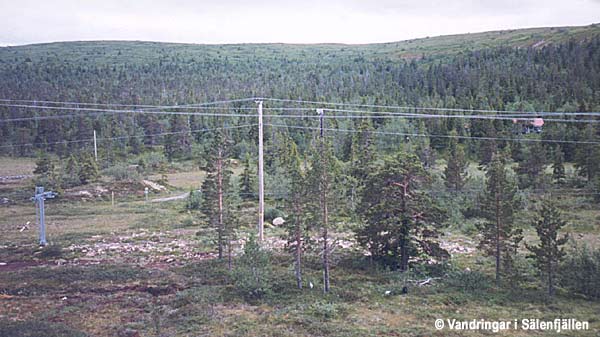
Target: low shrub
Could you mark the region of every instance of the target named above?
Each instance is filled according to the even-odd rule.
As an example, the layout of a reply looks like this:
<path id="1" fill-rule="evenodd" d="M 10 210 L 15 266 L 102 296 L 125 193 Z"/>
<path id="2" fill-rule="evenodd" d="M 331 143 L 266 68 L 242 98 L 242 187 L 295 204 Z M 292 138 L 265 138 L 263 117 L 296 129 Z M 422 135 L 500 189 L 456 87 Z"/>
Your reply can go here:
<path id="1" fill-rule="evenodd" d="M 490 288 L 491 284 L 490 279 L 487 275 L 483 273 L 478 271 L 464 270 L 451 270 L 447 275 L 444 282 L 448 286 L 464 292 L 482 292 Z"/>
<path id="2" fill-rule="evenodd" d="M 112 177 L 116 181 L 133 181 L 141 179 L 141 175 L 134 169 L 129 168 L 126 164 L 118 164 L 108 168 L 103 171 L 104 175 Z"/>
<path id="3" fill-rule="evenodd" d="M 83 337 L 87 335 L 80 331 L 74 330 L 63 324 L 55 323 L 50 323 L 37 320 L 21 321 L 16 321 L 0 319 L 0 337 L 77 337 Z"/>
<path id="4" fill-rule="evenodd" d="M 243 255 L 239 259 L 236 267 L 232 272 L 232 277 L 235 286 L 239 293 L 246 301 L 253 302 L 263 299 L 273 293 L 273 269 L 271 263 L 271 254 L 260 247 L 255 238 L 251 236 L 245 246 Z"/>
<path id="5" fill-rule="evenodd" d="M 327 302 L 323 301 L 318 301 L 311 304 L 305 309 L 305 313 L 310 315 L 321 320 L 329 320 L 342 317 L 347 314 L 348 310 L 347 306 L 343 304 Z"/>
<path id="6" fill-rule="evenodd" d="M 559 284 L 563 287 L 572 292 L 583 295 L 591 299 L 600 300 L 600 249 L 593 250 L 586 246 L 581 247 L 577 247 L 568 255 L 559 268 Z"/>

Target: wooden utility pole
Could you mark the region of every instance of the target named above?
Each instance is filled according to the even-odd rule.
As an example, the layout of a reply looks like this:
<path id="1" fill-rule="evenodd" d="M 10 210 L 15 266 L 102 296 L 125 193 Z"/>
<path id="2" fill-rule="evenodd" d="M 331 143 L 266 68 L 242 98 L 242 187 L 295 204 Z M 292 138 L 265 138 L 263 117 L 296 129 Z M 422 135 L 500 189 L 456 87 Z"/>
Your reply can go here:
<path id="1" fill-rule="evenodd" d="M 97 146 L 97 139 L 96 130 L 93 130 L 94 149 L 94 155 L 96 163 L 98 161 Z"/>
<path id="2" fill-rule="evenodd" d="M 317 109 L 317 112 L 320 116 L 320 133 L 322 164 L 322 173 L 320 187 L 320 195 L 322 211 L 323 233 L 323 274 L 324 292 L 327 293 L 330 287 L 329 278 L 329 262 L 328 233 L 328 219 L 327 196 L 328 183 L 327 162 L 327 156 L 325 147 L 324 128 L 324 109 Z"/>
<path id="3" fill-rule="evenodd" d="M 259 149 L 258 160 L 258 173 L 259 195 L 258 234 L 258 238 L 259 242 L 263 241 L 264 237 L 264 172 L 263 149 L 263 101 L 255 101 L 258 105 L 258 145 Z"/>

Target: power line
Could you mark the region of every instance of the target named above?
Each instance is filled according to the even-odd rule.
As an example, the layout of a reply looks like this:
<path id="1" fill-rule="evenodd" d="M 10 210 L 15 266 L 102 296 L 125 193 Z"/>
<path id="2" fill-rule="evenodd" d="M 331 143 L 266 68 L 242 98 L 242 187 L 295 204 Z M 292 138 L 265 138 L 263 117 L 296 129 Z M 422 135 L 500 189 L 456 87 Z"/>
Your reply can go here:
<path id="1" fill-rule="evenodd" d="M 378 112 L 362 111 L 351 111 L 345 110 L 344 112 L 367 113 L 370 115 L 327 115 L 323 118 L 330 119 L 368 119 L 372 118 L 391 119 L 395 118 L 416 119 L 441 119 L 445 118 L 464 119 L 502 120 L 512 121 L 519 120 L 518 118 L 499 116 L 467 115 L 438 115 L 424 114 L 402 113 L 391 113 L 379 116 L 375 116 L 371 114 L 378 114 Z M 314 115 L 265 115 L 265 117 L 286 118 L 314 119 L 321 117 Z M 544 121 L 555 122 L 564 122 L 568 123 L 572 122 L 577 123 L 600 123 L 600 120 L 581 120 L 559 119 L 544 119 Z M 341 111 L 339 110 L 322 109 L 326 111 Z"/>
<path id="2" fill-rule="evenodd" d="M 438 107 L 408 106 L 383 105 L 350 103 L 341 103 L 322 101 L 316 101 L 292 99 L 250 97 L 245 98 L 195 103 L 180 105 L 157 105 L 135 104 L 105 103 L 78 102 L 66 101 L 35 100 L 13 99 L 0 99 L 0 102 L 22 102 L 69 105 L 100 106 L 143 107 L 153 109 L 175 109 L 201 107 L 213 105 L 255 101 L 256 100 L 265 100 L 275 102 L 288 102 L 304 104 L 339 106 L 378 108 L 409 110 L 424 110 L 437 111 L 460 112 L 494 113 L 505 114 L 516 114 L 530 117 L 534 115 L 581 115 L 598 116 L 600 112 L 583 112 L 579 111 L 571 112 L 525 111 L 514 110 L 512 111 L 505 110 L 483 109 L 450 108 Z M 313 108 L 286 108 L 291 110 L 295 109 L 306 110 L 310 110 Z M 335 111 L 341 109 L 332 109 L 328 108 L 329 111 Z M 277 109 L 275 108 L 265 108 L 265 110 L 270 109 Z"/>
<path id="3" fill-rule="evenodd" d="M 368 104 L 346 103 L 340 103 L 320 101 L 299 100 L 289 99 L 267 98 L 263 98 L 264 100 L 280 102 L 289 102 L 305 104 L 330 105 L 331 106 L 349 106 L 360 107 L 379 108 L 398 109 L 411 110 L 409 109 L 420 110 L 445 111 L 462 112 L 494 113 L 509 113 L 528 114 L 532 115 L 545 112 L 510 111 L 487 109 L 474 109 L 454 108 L 432 107 L 404 106 L 396 106 L 380 105 Z M 573 114 L 568 111 L 563 114 Z M 581 112 L 572 112 L 575 113 L 583 113 Z M 600 113 L 600 112 L 592 112 L 595 113 Z"/>
<path id="4" fill-rule="evenodd" d="M 519 138 L 493 137 L 487 137 L 451 135 L 444 135 L 408 133 L 379 131 L 367 131 L 368 133 L 377 134 L 399 136 L 425 137 L 438 138 L 451 138 L 464 139 L 487 140 L 510 141 L 520 142 L 519 141 L 527 142 L 558 143 L 579 144 L 596 145 L 600 145 L 600 142 L 592 141 L 579 141 L 559 140 L 541 139 Z M 264 124 L 273 127 L 291 128 L 298 129 L 321 130 L 317 127 L 293 126 L 282 124 Z M 353 129 L 340 129 L 326 128 L 327 131 L 356 133 L 361 131 Z"/>
<path id="5" fill-rule="evenodd" d="M 256 117 L 259 115 L 253 114 L 224 113 L 189 112 L 185 111 L 158 111 L 136 110 L 120 110 L 91 108 L 59 107 L 24 105 L 6 105 L 0 104 L 0 106 L 10 106 L 24 108 L 59 110 L 63 110 L 88 111 L 88 114 L 79 114 L 57 115 L 26 117 L 20 117 L 5 119 L 0 119 L 0 123 L 4 123 L 39 120 L 47 120 L 105 115 L 128 114 L 154 114 L 200 116 L 215 117 Z M 426 119 L 435 118 L 449 118 L 472 119 L 497 120 L 509 120 L 513 121 L 519 119 L 506 116 L 484 115 L 446 115 L 424 114 L 393 112 L 379 112 L 359 110 L 323 109 L 327 111 L 350 113 L 363 113 L 369 115 L 326 115 L 325 118 L 332 119 L 354 119 L 377 118 L 387 119 L 394 118 L 422 118 Z M 544 119 L 549 122 L 586 123 L 600 123 L 600 120 L 594 120 L 556 119 Z M 306 119 L 319 117 L 315 115 L 275 115 L 271 114 L 264 117 L 283 118 L 299 118 Z M 223 110 L 254 110 L 254 108 L 244 107 L 237 108 L 227 107 L 223 108 L 205 107 L 199 107 L 199 108 Z M 269 108 L 270 111 L 287 110 L 297 110 L 297 108 Z M 315 110 L 311 108 L 304 108 L 307 110 Z"/>
<path id="6" fill-rule="evenodd" d="M 58 115 L 41 116 L 29 117 L 22 117 L 7 119 L 0 119 L 0 123 L 6 123 L 28 121 L 49 120 L 60 119 L 64 119 L 84 117 L 103 115 L 116 115 L 124 113 L 131 113 L 124 110 L 124 112 L 94 112 L 87 114 L 80 114 Z M 232 117 L 241 118 L 256 117 L 257 115 L 244 114 L 226 113 L 204 113 L 182 112 L 151 112 L 151 114 L 178 115 L 198 116 L 203 117 Z M 141 114 L 145 114 L 145 112 L 135 112 Z"/>
<path id="7" fill-rule="evenodd" d="M 169 109 L 173 109 L 187 107 L 197 107 L 240 102 L 251 101 L 255 98 L 247 98 L 226 100 L 214 101 L 198 103 L 183 105 L 167 105 L 163 106 L 159 105 L 133 104 L 107 103 L 80 102 L 66 101 L 35 100 L 14 99 L 10 99 L 2 98 L 0 102 L 11 102 L 34 103 L 49 104 L 72 105 L 95 106 L 109 106 L 132 107 L 144 107 L 148 108 Z"/>
<path id="8" fill-rule="evenodd" d="M 532 115 L 522 114 L 500 115 L 447 115 L 431 114 L 415 113 L 401 112 L 379 111 L 353 110 L 339 109 L 323 109 L 327 111 L 350 113 L 362 113 L 380 115 L 384 115 L 375 117 L 378 118 L 386 118 L 385 115 L 417 117 L 428 118 L 461 118 L 484 119 L 513 120 L 516 119 L 531 119 L 537 117 Z M 544 121 L 582 122 L 600 122 L 600 120 L 586 120 L 564 119 L 544 119 Z M 596 116 L 600 117 L 600 113 L 589 113 L 573 113 L 575 114 L 585 116 Z M 548 116 L 560 116 L 565 114 L 563 113 L 549 113 L 539 113 Z"/>
<path id="9" fill-rule="evenodd" d="M 171 135 L 175 134 L 192 133 L 220 130 L 229 129 L 233 129 L 256 126 L 258 124 L 247 124 L 245 125 L 231 126 L 212 128 L 206 128 L 187 131 L 166 132 L 151 134 L 139 135 L 127 136 L 109 137 L 97 138 L 97 141 L 102 141 L 117 140 L 135 138 L 141 138 L 157 136 Z M 89 142 L 93 142 L 93 137 L 88 139 L 68 140 L 57 142 L 33 143 L 28 143 L 14 144 L 4 145 L 0 146 L 1 147 L 20 147 L 42 145 L 51 145 L 73 143 Z"/>

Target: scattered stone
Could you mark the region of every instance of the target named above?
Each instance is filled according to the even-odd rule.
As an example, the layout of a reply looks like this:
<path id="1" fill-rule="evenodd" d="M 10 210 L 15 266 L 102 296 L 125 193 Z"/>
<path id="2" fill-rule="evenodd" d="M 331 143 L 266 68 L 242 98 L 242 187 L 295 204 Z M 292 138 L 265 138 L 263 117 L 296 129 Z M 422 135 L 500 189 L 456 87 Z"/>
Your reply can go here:
<path id="1" fill-rule="evenodd" d="M 18 231 L 22 232 L 29 229 L 30 222 L 29 221 Z"/>
<path id="2" fill-rule="evenodd" d="M 146 187 L 147 187 L 155 191 L 159 191 L 158 192 L 167 190 L 166 189 L 166 187 L 154 182 L 147 180 L 142 180 L 142 184 Z"/>
<path id="3" fill-rule="evenodd" d="M 140 337 L 140 335 L 138 331 L 128 328 L 118 333 L 119 337 Z"/>
<path id="4" fill-rule="evenodd" d="M 65 193 L 65 197 L 70 197 L 89 198 L 93 198 L 93 194 L 90 192 L 86 190 L 81 190 L 79 191 L 73 191 L 67 192 Z"/>

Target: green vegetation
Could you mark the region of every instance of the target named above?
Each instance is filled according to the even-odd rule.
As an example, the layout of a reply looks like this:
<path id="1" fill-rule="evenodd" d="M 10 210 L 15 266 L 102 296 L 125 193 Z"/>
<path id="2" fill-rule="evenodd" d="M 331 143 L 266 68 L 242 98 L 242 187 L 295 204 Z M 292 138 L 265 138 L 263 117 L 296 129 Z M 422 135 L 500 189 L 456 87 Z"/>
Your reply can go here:
<path id="1" fill-rule="evenodd" d="M 600 248 L 600 129 L 596 115 L 548 117 L 541 133 L 523 133 L 526 122 L 496 117 L 490 110 L 514 110 L 535 118 L 535 111 L 600 111 L 600 30 L 596 27 L 545 28 L 453 36 L 374 45 L 241 45 L 209 46 L 132 42 L 81 42 L 0 48 L 0 97 L 130 105 L 103 115 L 96 110 L 76 111 L 73 104 L 63 110 L 0 106 L 0 119 L 53 117 L 0 122 L 0 173 L 19 177 L 0 177 L 0 335 L 47 335 L 138 336 L 379 336 L 477 336 L 481 331 L 435 330 L 435 318 L 473 319 L 572 318 L 590 322 L 590 330 L 576 335 L 598 336 Z M 183 109 L 149 107 L 145 104 L 168 106 L 256 96 L 361 104 L 345 111 L 323 110 L 321 134 L 313 110 L 323 104 L 265 100 L 266 240 L 256 242 L 255 120 L 252 100 Z M 59 198 L 47 201 L 48 247 L 36 247 L 35 209 L 29 200 L 36 183 L 59 192 Z M 396 109 L 391 106 L 474 109 L 460 114 L 475 118 L 452 118 L 459 111 Z M 91 154 L 91 130 L 98 131 L 98 162 Z M 429 117 L 392 115 L 387 110 L 422 113 Z M 155 112 L 193 111 L 198 114 L 164 114 Z M 538 202 L 553 200 L 536 212 Z M 296 118 L 281 118 L 285 114 L 305 114 Z M 511 335 L 526 336 L 525 331 L 510 331 Z"/>

